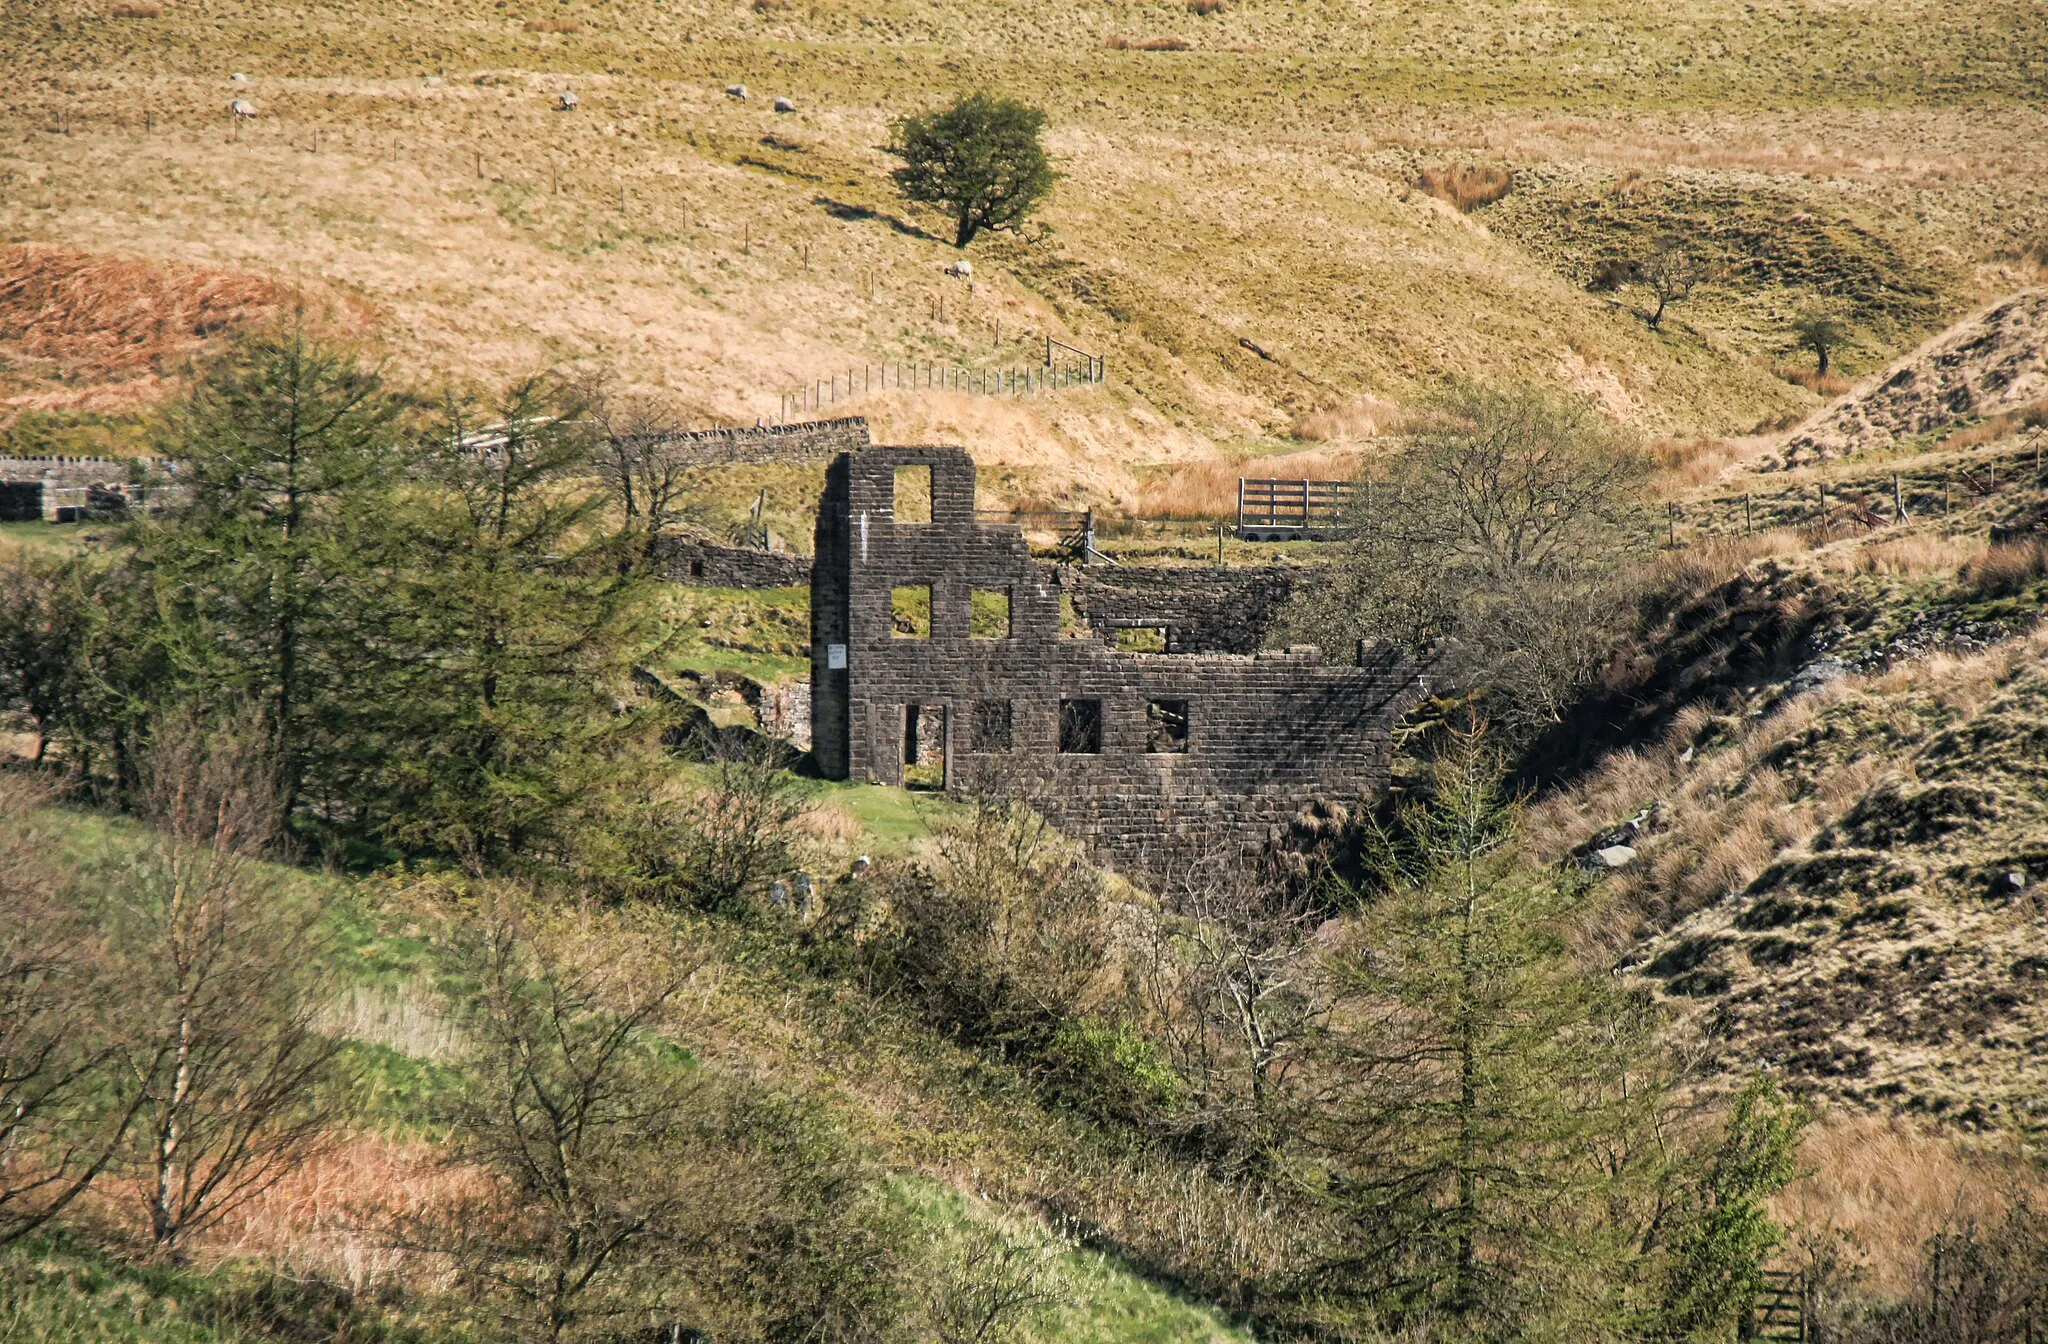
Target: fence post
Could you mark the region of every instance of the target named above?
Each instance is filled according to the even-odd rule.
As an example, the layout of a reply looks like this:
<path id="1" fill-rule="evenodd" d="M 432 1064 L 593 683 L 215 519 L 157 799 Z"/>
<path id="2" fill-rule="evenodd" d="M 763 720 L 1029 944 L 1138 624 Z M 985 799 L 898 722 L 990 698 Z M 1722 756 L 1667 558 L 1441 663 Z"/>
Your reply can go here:
<path id="1" fill-rule="evenodd" d="M 1668 505 L 1668 546 L 1674 550 L 1676 546 L 1676 537 L 1675 533 L 1678 508 L 1674 502 Z"/>
<path id="2" fill-rule="evenodd" d="M 1903 503 L 1902 486 L 1900 474 L 1894 473 L 1894 493 L 1895 515 L 1897 520 L 1903 522 L 1907 516 Z"/>
<path id="3" fill-rule="evenodd" d="M 1951 510 L 1951 477 L 1945 473 L 1943 480 L 1943 514 L 1946 518 Z"/>
<path id="4" fill-rule="evenodd" d="M 1752 496 L 1746 492 L 1744 499 L 1744 514 L 1745 520 L 1744 533 L 1747 537 L 1751 532 L 1753 525 L 1752 502 Z"/>
<path id="5" fill-rule="evenodd" d="M 1052 367 L 1054 361 L 1053 346 L 1054 345 L 1053 338 L 1048 334 L 1045 339 L 1045 366 L 1049 368 Z"/>

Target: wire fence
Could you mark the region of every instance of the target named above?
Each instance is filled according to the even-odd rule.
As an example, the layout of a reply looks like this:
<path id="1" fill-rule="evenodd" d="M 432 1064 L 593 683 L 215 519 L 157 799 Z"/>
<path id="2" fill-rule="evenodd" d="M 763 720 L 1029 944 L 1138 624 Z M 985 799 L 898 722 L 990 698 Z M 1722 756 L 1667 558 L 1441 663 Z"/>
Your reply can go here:
<path id="1" fill-rule="evenodd" d="M 952 363 L 908 361 L 850 366 L 842 373 L 834 371 L 782 395 L 777 423 L 814 414 L 838 402 L 894 390 L 941 390 L 1004 397 L 1024 397 L 1101 384 L 1106 381 L 1106 359 L 1046 336 L 1043 365 L 978 368 Z"/>
<path id="2" fill-rule="evenodd" d="M 1930 517 L 1944 517 L 1989 499 L 2017 491 L 2048 486 L 2048 433 L 2037 427 L 2023 439 L 2017 449 L 1953 463 L 1936 472 L 1879 471 L 1846 479 L 1808 482 L 1773 491 L 1747 491 L 1710 500 L 1667 504 L 1664 525 L 1666 544 L 1675 548 L 1685 537 L 1749 535 L 1780 528 L 1812 529 L 1826 536 L 1872 531 Z"/>

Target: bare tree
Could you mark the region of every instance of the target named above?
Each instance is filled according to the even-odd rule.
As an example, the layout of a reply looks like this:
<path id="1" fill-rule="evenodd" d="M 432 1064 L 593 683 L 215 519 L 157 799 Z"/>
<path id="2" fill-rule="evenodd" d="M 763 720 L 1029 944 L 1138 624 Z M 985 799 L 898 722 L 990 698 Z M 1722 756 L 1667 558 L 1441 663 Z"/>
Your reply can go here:
<path id="1" fill-rule="evenodd" d="M 0 1246 L 25 1235 L 57 1215 L 97 1179 L 114 1156 L 133 1116 L 134 1096 L 105 1087 L 114 1055 L 104 1029 L 105 977 L 99 973 L 97 942 L 78 911 L 61 898 L 57 876 L 41 866 L 33 850 L 40 840 L 32 812 L 45 799 L 21 779 L 0 777 Z"/>
<path id="2" fill-rule="evenodd" d="M 684 839 L 679 884 L 699 905 L 714 909 L 731 908 L 770 879 L 787 873 L 796 865 L 792 828 L 810 807 L 810 791 L 804 782 L 780 767 L 781 744 L 763 735 L 705 733 L 698 740 L 706 771 L 702 786 L 683 808 Z"/>
<path id="3" fill-rule="evenodd" d="M 452 931 L 452 967 L 466 990 L 454 1005 L 473 1047 L 465 1072 L 472 1083 L 452 1113 L 451 1167 L 480 1177 L 465 1195 L 401 1216 L 394 1225 L 396 1244 L 445 1259 L 467 1292 L 525 1340 L 559 1341 L 608 1334 L 625 1316 L 680 1321 L 695 1329 L 710 1311 L 700 1285 L 679 1263 L 701 1248 L 710 1204 L 700 1173 L 715 1096 L 702 1075 L 667 1056 L 655 1037 L 698 964 L 688 953 L 621 959 L 534 935 L 514 898 L 499 892 L 484 913 Z"/>
<path id="4" fill-rule="evenodd" d="M 1651 253 L 1635 267 L 1635 278 L 1649 286 L 1656 300 L 1656 306 L 1647 318 L 1650 327 L 1658 328 L 1669 305 L 1690 299 L 1698 286 L 1715 278 L 1715 268 L 1696 248 L 1673 236 L 1667 236 L 1658 240 Z"/>
<path id="5" fill-rule="evenodd" d="M 1138 965 L 1141 990 L 1177 1070 L 1191 1082 L 1196 1098 L 1182 1122 L 1210 1128 L 1215 1143 L 1249 1158 L 1277 1139 L 1287 1088 L 1329 1006 L 1329 996 L 1310 939 L 1325 913 L 1305 885 L 1224 856 L 1211 856 L 1172 875 L 1161 890 L 1165 909 Z"/>
<path id="6" fill-rule="evenodd" d="M 121 891 L 125 906 L 114 915 L 124 1002 L 121 1049 L 126 1082 L 136 1090 L 138 1114 L 126 1162 L 139 1178 L 153 1252 L 161 1258 L 176 1258 L 189 1238 L 321 1151 L 342 1115 L 341 1043 L 318 1032 L 313 1023 L 327 996 L 316 911 L 296 900 L 257 863 L 281 831 L 282 811 L 275 766 L 253 721 L 216 728 L 188 719 L 160 726 L 143 768 L 142 809 L 158 836 Z"/>
<path id="7" fill-rule="evenodd" d="M 641 559 L 653 560 L 660 538 L 674 525 L 697 517 L 700 511 L 690 505 L 695 470 L 679 438 L 680 414 L 662 398 L 615 395 L 598 382 L 589 389 L 591 412 L 599 434 L 592 462 L 623 513 L 628 527 L 638 534 Z"/>
<path id="8" fill-rule="evenodd" d="M 956 1253 L 942 1261 L 932 1275 L 926 1294 L 926 1315 L 940 1344 L 1005 1344 L 1035 1315 L 1058 1298 L 1044 1283 L 1052 1258 L 1048 1247 L 1010 1240 L 1000 1228 L 978 1224 L 970 1228 Z"/>
<path id="9" fill-rule="evenodd" d="M 1512 736 L 1553 723 L 1603 658 L 1628 609 L 1617 577 L 1648 541 L 1640 506 L 1649 463 L 1633 442 L 1584 402 L 1562 399 L 1535 387 L 1458 385 L 1439 395 L 1404 453 L 1359 493 L 1351 539 L 1329 580 L 1306 591 L 1288 615 L 1294 633 L 1329 648 L 1347 648 L 1359 638 L 1420 650 L 1441 637 L 1457 641 L 1443 671 L 1457 681 L 1493 691 L 1491 710 L 1496 726 Z"/>

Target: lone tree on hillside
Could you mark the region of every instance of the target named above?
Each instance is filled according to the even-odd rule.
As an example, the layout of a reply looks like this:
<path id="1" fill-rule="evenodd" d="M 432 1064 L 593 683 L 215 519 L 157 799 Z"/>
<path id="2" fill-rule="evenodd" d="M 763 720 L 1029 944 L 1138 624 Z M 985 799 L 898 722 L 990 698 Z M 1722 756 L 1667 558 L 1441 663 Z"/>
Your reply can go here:
<path id="1" fill-rule="evenodd" d="M 1689 299 L 1697 286 L 1714 278 L 1713 269 L 1705 258 L 1679 238 L 1668 236 L 1659 240 L 1650 255 L 1635 267 L 1636 278 L 1651 288 L 1658 302 L 1646 319 L 1652 328 L 1659 328 L 1666 309 L 1672 303 Z"/>
<path id="2" fill-rule="evenodd" d="M 888 151 L 905 162 L 891 174 L 907 199 L 947 209 L 956 223 L 956 247 L 964 248 L 981 231 L 1014 228 L 1045 198 L 1056 179 L 1039 138 L 1046 116 L 1023 102 L 993 96 L 983 90 L 940 110 L 898 121 Z"/>
<path id="3" fill-rule="evenodd" d="M 1839 314 L 1824 307 L 1808 307 L 1800 310 L 1792 320 L 1791 331 L 1797 348 L 1813 351 L 1817 359 L 1817 376 L 1825 376 L 1829 372 L 1832 352 L 1848 339 L 1847 325 Z"/>

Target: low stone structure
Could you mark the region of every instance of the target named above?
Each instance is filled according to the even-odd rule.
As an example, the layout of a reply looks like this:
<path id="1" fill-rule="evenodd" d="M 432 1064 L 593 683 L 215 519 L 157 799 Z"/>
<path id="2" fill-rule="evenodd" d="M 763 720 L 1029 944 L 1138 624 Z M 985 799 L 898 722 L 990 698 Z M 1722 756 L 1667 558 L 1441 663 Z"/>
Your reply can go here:
<path id="1" fill-rule="evenodd" d="M 869 426 L 863 417 L 845 418 L 789 424 L 679 431 L 652 436 L 674 452 L 678 461 L 705 466 L 777 463 L 825 463 L 840 453 L 856 451 L 871 444 Z"/>
<path id="2" fill-rule="evenodd" d="M 160 460 L 62 456 L 0 456 L 0 521 L 42 520 L 67 523 L 84 517 L 122 514 L 147 496 L 146 478 L 161 474 L 163 465 Z"/>
<path id="3" fill-rule="evenodd" d="M 810 582 L 812 566 L 810 559 L 785 552 L 719 545 L 699 538 L 666 535 L 655 542 L 656 559 L 661 573 L 667 580 L 684 585 L 756 589 L 802 586 Z"/>
<path id="4" fill-rule="evenodd" d="M 1316 651 L 1151 654 L 1118 652 L 1098 629 L 1080 637 L 1061 635 L 1059 588 L 1012 525 L 982 525 L 975 517 L 975 466 L 965 450 L 947 447 L 878 447 L 842 454 L 829 466 L 817 523 L 812 581 L 812 751 L 824 776 L 902 784 L 906 768 L 941 760 L 943 786 L 954 792 L 997 787 L 1025 793 L 1066 832 L 1089 841 L 1110 861 L 1141 869 L 1174 856 L 1267 845 L 1308 806 L 1368 798 L 1386 787 L 1393 724 L 1425 694 L 1421 668 L 1399 653 L 1362 648 L 1357 666 L 1327 665 Z M 1091 590 L 1095 609 L 1184 631 L 1169 649 L 1212 643 L 1241 647 L 1246 637 L 1185 596 L 1161 592 L 1117 599 L 1108 580 Z M 929 486 L 904 497 L 930 500 L 930 521 L 898 520 L 898 470 L 929 472 Z"/>

